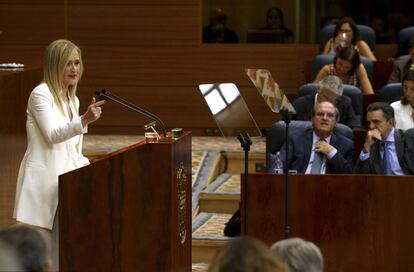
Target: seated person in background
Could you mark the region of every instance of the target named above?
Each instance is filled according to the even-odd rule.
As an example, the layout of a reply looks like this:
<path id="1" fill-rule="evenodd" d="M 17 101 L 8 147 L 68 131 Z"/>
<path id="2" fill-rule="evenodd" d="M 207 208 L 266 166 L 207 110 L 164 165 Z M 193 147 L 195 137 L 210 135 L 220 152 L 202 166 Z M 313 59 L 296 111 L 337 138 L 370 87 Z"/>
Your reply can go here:
<path id="1" fill-rule="evenodd" d="M 414 37 L 412 37 L 409 42 L 409 58 L 407 59 L 398 59 L 394 61 L 393 66 L 393 70 L 390 76 L 388 83 L 397 83 L 402 82 L 403 76 L 408 72 L 410 68 L 414 68 Z"/>
<path id="2" fill-rule="evenodd" d="M 324 78 L 328 75 L 335 75 L 339 77 L 345 85 L 346 84 L 353 85 L 361 89 L 363 94 L 373 94 L 373 89 L 369 80 L 365 67 L 360 62 L 360 57 L 358 52 L 355 48 L 351 46 L 340 50 L 336 55 L 334 59 L 332 64 L 325 65 L 319 72 L 315 79 L 315 83 L 318 83 Z"/>
<path id="3" fill-rule="evenodd" d="M 281 260 L 275 255 L 272 252 L 264 243 L 253 238 L 246 237 L 242 237 L 231 240 L 227 245 L 217 252 L 210 264 L 208 271 L 211 272 L 226 272 L 230 271 L 245 272 L 259 271 L 264 272 L 288 272 L 287 268 Z"/>
<path id="4" fill-rule="evenodd" d="M 320 250 L 314 243 L 304 240 L 300 238 L 290 238 L 288 239 L 282 240 L 275 243 L 271 246 L 271 250 L 279 257 L 280 257 L 288 267 L 289 272 L 322 272 L 324 267 L 324 263 L 322 254 Z"/>
<path id="5" fill-rule="evenodd" d="M 19 225 L 0 231 L 0 238 L 4 243 L 12 248 L 16 252 L 16 256 L 21 263 L 23 270 L 11 270 L 14 271 L 50 271 L 51 267 L 51 261 L 49 255 L 48 244 L 43 235 L 38 230 L 27 225 Z"/>
<path id="6" fill-rule="evenodd" d="M 391 104 L 394 110 L 395 120 L 395 128 L 398 129 L 406 130 L 414 127 L 414 67 L 408 71 L 404 77 L 402 81 L 402 85 L 404 94 L 400 101 L 397 101 Z"/>
<path id="7" fill-rule="evenodd" d="M 361 127 L 361 121 L 357 117 L 352 106 L 352 102 L 350 98 L 345 96 L 342 96 L 343 92 L 343 87 L 342 82 L 340 78 L 336 76 L 332 76 L 328 75 L 320 81 L 318 85 L 318 89 L 316 94 L 311 94 L 300 97 L 294 100 L 292 104 L 296 111 L 295 119 L 300 120 L 310 121 L 312 117 L 311 115 L 312 109 L 316 103 L 319 103 L 325 101 L 329 101 L 335 105 L 339 112 L 339 118 L 338 122 L 346 125 L 352 128 L 357 127 Z"/>
<path id="8" fill-rule="evenodd" d="M 343 48 L 348 47 L 352 45 L 358 49 L 361 55 L 366 57 L 372 61 L 377 61 L 371 50 L 366 42 L 360 39 L 358 29 L 356 24 L 352 18 L 348 17 L 344 17 L 337 23 L 334 31 L 333 36 L 325 45 L 323 53 L 326 54 L 332 53 L 336 53 Z"/>
<path id="9" fill-rule="evenodd" d="M 299 133 L 291 133 L 288 140 L 289 147 L 288 162 L 288 170 L 295 170 L 299 173 L 314 174 L 326 174 L 324 173 L 336 174 L 351 173 L 353 166 L 353 158 L 354 146 L 351 140 L 341 135 L 334 134 L 333 130 L 339 118 L 339 112 L 331 102 L 325 101 L 316 104 L 312 111 L 312 127 Z M 286 142 L 282 147 L 280 153 L 280 158 L 284 166 L 286 148 Z"/>
<path id="10" fill-rule="evenodd" d="M 227 16 L 221 8 L 216 8 L 211 12 L 210 19 L 210 24 L 203 28 L 203 43 L 238 43 L 238 39 L 237 34 L 226 27 L 226 20 Z"/>
<path id="11" fill-rule="evenodd" d="M 414 174 L 414 128 L 406 131 L 398 130 L 394 128 L 394 110 L 389 104 L 382 102 L 376 102 L 369 105 L 367 109 L 367 120 L 369 128 L 362 151 L 356 164 L 355 173 L 370 174 L 399 175 L 410 175 Z"/>
<path id="12" fill-rule="evenodd" d="M 266 18 L 266 26 L 259 29 L 262 30 L 282 30 L 285 34 L 285 43 L 289 43 L 293 42 L 293 32 L 284 25 L 284 16 L 282 10 L 278 8 L 274 7 L 267 9 Z"/>

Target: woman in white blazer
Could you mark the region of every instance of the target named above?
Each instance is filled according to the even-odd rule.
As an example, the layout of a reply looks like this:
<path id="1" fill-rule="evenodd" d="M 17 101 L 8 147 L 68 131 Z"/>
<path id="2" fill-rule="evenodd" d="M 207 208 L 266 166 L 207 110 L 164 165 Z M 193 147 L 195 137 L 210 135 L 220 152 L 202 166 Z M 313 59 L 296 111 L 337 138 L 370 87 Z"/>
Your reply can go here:
<path id="1" fill-rule="evenodd" d="M 104 101 L 95 102 L 94 97 L 84 115 L 79 116 L 79 101 L 76 95 L 77 84 L 83 73 L 83 67 L 80 49 L 70 41 L 61 39 L 53 42 L 48 46 L 45 53 L 43 82 L 33 90 L 28 100 L 26 128 L 28 145 L 26 152 L 21 163 L 18 177 L 15 202 L 14 217 L 18 221 L 56 232 L 54 222 L 58 201 L 58 175 L 89 164 L 89 160 L 82 155 L 82 134 L 87 132 L 87 125 L 99 119 L 102 112 L 101 107 Z"/>

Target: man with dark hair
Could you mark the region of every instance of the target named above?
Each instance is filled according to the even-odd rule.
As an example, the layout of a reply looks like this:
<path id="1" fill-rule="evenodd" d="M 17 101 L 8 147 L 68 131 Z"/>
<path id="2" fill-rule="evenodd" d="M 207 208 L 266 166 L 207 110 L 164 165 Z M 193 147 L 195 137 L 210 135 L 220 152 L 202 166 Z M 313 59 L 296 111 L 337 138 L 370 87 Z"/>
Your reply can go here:
<path id="1" fill-rule="evenodd" d="M 24 225 L 19 225 L 0 231 L 0 239 L 8 246 L 16 252 L 16 256 L 22 265 L 23 271 L 40 272 L 50 271 L 51 265 L 51 261 L 48 255 L 48 246 L 46 241 L 42 234 L 37 230 L 31 227 Z"/>
<path id="2" fill-rule="evenodd" d="M 398 83 L 402 82 L 404 75 L 409 71 L 410 67 L 413 67 L 414 59 L 414 37 L 412 37 L 409 42 L 409 45 L 408 58 L 402 58 L 395 60 L 393 66 L 393 70 L 390 76 L 388 83 Z"/>
<path id="3" fill-rule="evenodd" d="M 342 81 L 339 77 L 335 76 L 328 75 L 319 82 L 317 92 L 316 94 L 311 94 L 300 97 L 294 100 L 292 104 L 296 111 L 296 115 L 293 117 L 297 120 L 301 120 L 310 121 L 312 117 L 311 115 L 312 109 L 316 103 L 319 103 L 324 101 L 328 101 L 334 104 L 337 108 L 339 112 L 339 118 L 338 122 L 346 125 L 352 128 L 357 127 L 361 127 L 361 122 L 355 114 L 352 104 L 351 100 L 348 96 L 343 96 L 343 86 Z"/>
<path id="4" fill-rule="evenodd" d="M 381 102 L 376 102 L 369 105 L 367 109 L 367 120 L 369 128 L 361 154 L 356 164 L 355 173 L 372 174 L 397 175 L 410 175 L 414 174 L 414 129 L 404 131 L 395 129 L 394 110 L 389 104 Z"/>
<path id="5" fill-rule="evenodd" d="M 312 127 L 296 133 L 292 133 L 289 139 L 288 170 L 295 170 L 299 173 L 319 174 L 332 173 L 338 174 L 343 173 L 351 173 L 353 166 L 353 154 L 354 148 L 352 140 L 338 134 L 332 132 L 337 123 L 338 115 L 338 111 L 334 105 L 329 101 L 325 101 L 316 104 L 313 109 L 312 114 Z M 280 158 L 282 161 L 282 165 L 284 165 L 286 146 L 286 142 L 280 152 Z"/>

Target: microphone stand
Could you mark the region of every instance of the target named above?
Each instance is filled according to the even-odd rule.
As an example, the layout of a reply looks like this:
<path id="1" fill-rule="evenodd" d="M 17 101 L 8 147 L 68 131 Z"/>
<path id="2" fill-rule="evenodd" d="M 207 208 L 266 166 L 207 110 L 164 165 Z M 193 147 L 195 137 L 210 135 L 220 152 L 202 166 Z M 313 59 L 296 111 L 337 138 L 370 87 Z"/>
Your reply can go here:
<path id="1" fill-rule="evenodd" d="M 117 96 L 112 94 L 107 90 L 104 89 L 99 92 L 98 90 L 96 93 L 97 94 L 100 100 L 108 100 L 108 99 L 117 103 L 133 111 L 138 113 L 143 116 L 158 123 L 162 130 L 162 134 L 166 137 L 166 127 L 165 125 L 159 117 L 154 114 L 139 107 Z"/>
<path id="2" fill-rule="evenodd" d="M 286 147 L 284 168 L 285 178 L 285 209 L 284 214 L 285 220 L 284 233 L 284 237 L 286 240 L 289 236 L 290 230 L 288 219 L 289 212 L 288 207 L 289 204 L 288 199 L 289 193 L 288 168 L 288 162 L 289 142 L 288 143 L 289 135 L 289 125 L 292 118 L 292 113 L 290 112 L 286 109 L 279 110 L 282 115 L 282 119 L 285 123 L 285 139 Z"/>
<path id="3" fill-rule="evenodd" d="M 247 235 L 247 217 L 248 219 L 247 210 L 247 197 L 248 177 L 248 154 L 250 150 L 250 147 L 252 144 L 251 138 L 247 132 L 243 133 L 240 132 L 237 137 L 240 142 L 243 149 L 245 153 L 244 161 L 245 165 L 244 164 L 245 169 L 244 178 L 244 190 L 243 194 L 244 218 L 243 227 L 244 225 L 244 234 Z"/>

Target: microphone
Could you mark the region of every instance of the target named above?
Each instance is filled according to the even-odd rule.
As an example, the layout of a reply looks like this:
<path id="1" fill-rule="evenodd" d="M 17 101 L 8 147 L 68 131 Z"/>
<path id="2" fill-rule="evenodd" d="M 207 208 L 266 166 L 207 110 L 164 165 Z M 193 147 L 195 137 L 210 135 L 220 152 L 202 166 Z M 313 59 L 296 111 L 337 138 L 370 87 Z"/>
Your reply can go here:
<path id="1" fill-rule="evenodd" d="M 103 89 L 100 91 L 96 91 L 96 95 L 97 95 L 99 100 L 110 100 L 115 102 L 151 120 L 158 124 L 161 127 L 164 138 L 166 135 L 166 127 L 162 120 L 157 116 L 154 114 L 135 105 L 115 95 L 111 94 L 111 92 L 107 90 Z"/>

